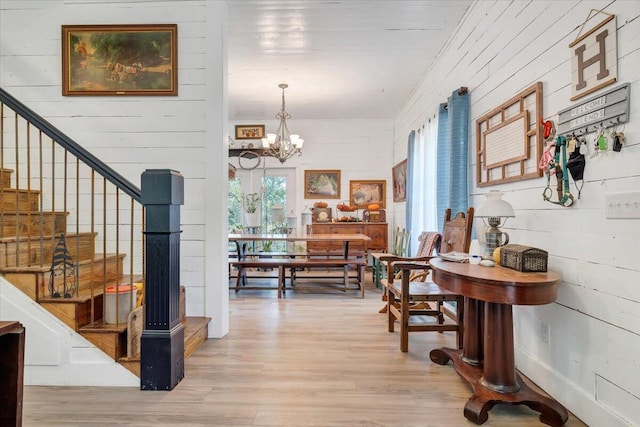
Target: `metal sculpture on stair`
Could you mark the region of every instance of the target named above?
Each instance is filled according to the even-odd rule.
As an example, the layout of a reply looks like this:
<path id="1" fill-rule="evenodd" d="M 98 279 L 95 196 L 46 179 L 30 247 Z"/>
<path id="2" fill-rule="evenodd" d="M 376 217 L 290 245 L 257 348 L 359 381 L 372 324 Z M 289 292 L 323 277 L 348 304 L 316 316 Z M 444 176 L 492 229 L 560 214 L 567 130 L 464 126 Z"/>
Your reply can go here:
<path id="1" fill-rule="evenodd" d="M 61 234 L 53 253 L 51 270 L 49 284 L 49 288 L 50 296 L 54 298 L 70 298 L 77 292 L 78 288 L 76 277 L 76 267 L 66 245 L 64 234 Z M 62 278 L 62 293 L 60 293 L 60 278 Z"/>

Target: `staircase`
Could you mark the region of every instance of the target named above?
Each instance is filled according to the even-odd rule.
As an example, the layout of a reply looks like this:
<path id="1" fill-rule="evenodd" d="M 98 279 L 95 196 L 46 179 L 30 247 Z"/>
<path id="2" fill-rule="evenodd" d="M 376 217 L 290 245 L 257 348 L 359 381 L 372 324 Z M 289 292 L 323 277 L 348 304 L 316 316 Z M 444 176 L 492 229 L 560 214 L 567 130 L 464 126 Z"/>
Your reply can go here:
<path id="1" fill-rule="evenodd" d="M 123 178 L 65 136 L 55 128 L 0 89 L 0 225 L 0 275 L 68 326 L 136 375 L 140 377 L 140 339 L 144 323 L 144 305 L 137 307 L 132 295 L 125 303 L 135 309 L 125 318 L 117 317 L 115 323 L 105 323 L 105 290 L 110 287 L 144 282 L 144 208 L 140 203 L 140 191 Z M 180 320 L 184 327 L 186 359 L 207 339 L 209 318 L 185 316 L 184 288 L 180 294 Z M 51 137 L 50 145 L 43 137 L 43 133 Z M 118 305 L 123 303 L 121 297 L 117 297 Z"/>

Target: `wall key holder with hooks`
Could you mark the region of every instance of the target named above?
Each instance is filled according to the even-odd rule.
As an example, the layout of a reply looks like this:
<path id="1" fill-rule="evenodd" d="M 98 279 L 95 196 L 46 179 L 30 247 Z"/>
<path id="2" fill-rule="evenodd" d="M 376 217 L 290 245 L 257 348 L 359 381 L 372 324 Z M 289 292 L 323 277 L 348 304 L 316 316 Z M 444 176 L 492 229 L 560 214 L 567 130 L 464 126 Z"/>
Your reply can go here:
<path id="1" fill-rule="evenodd" d="M 629 120 L 630 102 L 630 84 L 626 83 L 608 91 L 590 98 L 564 110 L 559 111 L 558 118 L 557 134 L 566 136 L 573 135 L 578 136 L 598 131 L 604 127 L 609 127 L 624 123 Z"/>

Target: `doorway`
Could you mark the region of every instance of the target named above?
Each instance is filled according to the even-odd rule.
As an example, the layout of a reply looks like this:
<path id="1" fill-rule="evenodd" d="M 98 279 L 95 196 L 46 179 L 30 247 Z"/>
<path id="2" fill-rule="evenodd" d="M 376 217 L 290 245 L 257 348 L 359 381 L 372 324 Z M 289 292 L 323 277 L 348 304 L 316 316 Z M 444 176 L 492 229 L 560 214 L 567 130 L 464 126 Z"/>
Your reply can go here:
<path id="1" fill-rule="evenodd" d="M 274 233 L 285 227 L 286 216 L 296 211 L 296 199 L 295 195 L 296 183 L 296 174 L 294 168 L 265 168 L 261 169 L 245 170 L 237 169 L 235 180 L 229 180 L 228 201 L 229 210 L 228 215 L 230 233 L 247 232 L 247 221 L 244 214 L 247 196 L 253 194 L 259 199 L 258 210 L 260 212 L 259 229 L 253 230 L 263 233 Z M 274 218 L 273 214 L 279 210 L 274 208 L 282 208 L 282 218 Z"/>

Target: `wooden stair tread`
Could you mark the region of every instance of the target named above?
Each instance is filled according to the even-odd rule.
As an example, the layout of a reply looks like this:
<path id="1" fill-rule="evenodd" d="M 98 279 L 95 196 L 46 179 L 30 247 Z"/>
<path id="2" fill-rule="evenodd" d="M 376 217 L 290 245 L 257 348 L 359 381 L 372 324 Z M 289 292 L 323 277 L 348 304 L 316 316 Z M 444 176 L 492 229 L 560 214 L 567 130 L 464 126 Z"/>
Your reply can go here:
<path id="1" fill-rule="evenodd" d="M 58 210 L 54 211 L 48 210 L 26 210 L 18 209 L 20 210 L 4 211 L 3 214 L 5 216 L 15 215 L 13 214 L 36 216 L 56 214 L 60 215 L 61 214 L 69 215 L 69 211 Z"/>
<path id="2" fill-rule="evenodd" d="M 49 235 L 38 236 L 40 235 L 33 236 L 27 235 L 21 235 L 18 237 L 13 236 L 9 237 L 4 237 L 0 238 L 0 243 L 12 243 L 18 241 L 18 242 L 35 241 L 41 240 L 46 241 L 50 241 L 56 244 L 60 236 L 58 234 L 54 235 Z M 98 232 L 80 232 L 78 233 L 64 233 L 65 239 L 68 243 L 68 245 L 73 244 L 72 239 L 79 238 L 86 236 L 97 236 Z"/>
<path id="3" fill-rule="evenodd" d="M 17 189 L 13 188 L 2 188 L 2 192 L 6 192 L 13 193 L 17 192 L 20 193 L 27 193 L 40 194 L 42 190 L 34 189 L 25 189 L 21 188 Z"/>
<path id="4" fill-rule="evenodd" d="M 101 321 L 95 322 L 79 328 L 79 332 L 83 333 L 87 332 L 100 333 L 121 333 L 127 331 L 127 324 L 126 322 L 115 324 L 107 324 Z"/>
<path id="5" fill-rule="evenodd" d="M 195 332 L 199 330 L 206 325 L 211 321 L 211 317 L 198 317 L 188 316 L 184 322 L 185 332 L 185 340 Z"/>
<path id="6" fill-rule="evenodd" d="M 48 273 L 51 269 L 51 265 L 44 265 L 42 266 L 32 266 L 10 267 L 4 267 L 0 270 L 5 273 Z M 81 260 L 76 264 L 79 265 L 89 264 L 93 262 L 100 261 L 111 258 L 116 257 L 124 258 L 127 255 L 123 253 L 121 254 L 107 254 L 105 255 L 97 254 L 91 259 Z"/>
<path id="7" fill-rule="evenodd" d="M 195 335 L 205 327 L 212 319 L 208 317 L 187 317 L 183 324 L 184 328 L 185 346 L 185 357 L 190 356 L 193 352 L 187 354 L 188 343 L 194 335 Z M 130 357 L 122 357 L 118 358 L 117 362 L 130 363 L 140 363 L 140 355 Z"/>
<path id="8" fill-rule="evenodd" d="M 208 338 L 208 324 L 212 318 L 206 317 L 186 317 L 183 324 L 185 328 L 185 339 L 184 348 L 185 358 L 187 358 L 193 354 L 201 344 L 205 342 Z"/>
<path id="9" fill-rule="evenodd" d="M 83 303 L 91 300 L 92 296 L 90 289 L 83 289 L 78 292 L 78 296 L 67 298 L 57 297 L 59 298 L 49 297 L 42 297 L 38 299 L 38 303 Z M 99 287 L 94 288 L 93 293 L 94 298 L 103 294 L 103 290 L 102 286 L 97 286 Z"/>
<path id="10" fill-rule="evenodd" d="M 104 294 L 103 287 L 101 282 L 97 282 L 92 294 L 91 289 L 80 289 L 77 296 L 69 298 L 42 297 L 38 299 L 38 303 L 83 303 L 91 300 L 92 296 L 95 298 Z M 114 282 L 107 282 L 105 286 L 114 286 L 118 284 L 123 285 L 127 285 L 130 283 L 142 282 L 143 276 L 139 275 L 132 275 L 131 280 L 127 280 L 127 276 L 123 277 L 118 283 Z"/>

